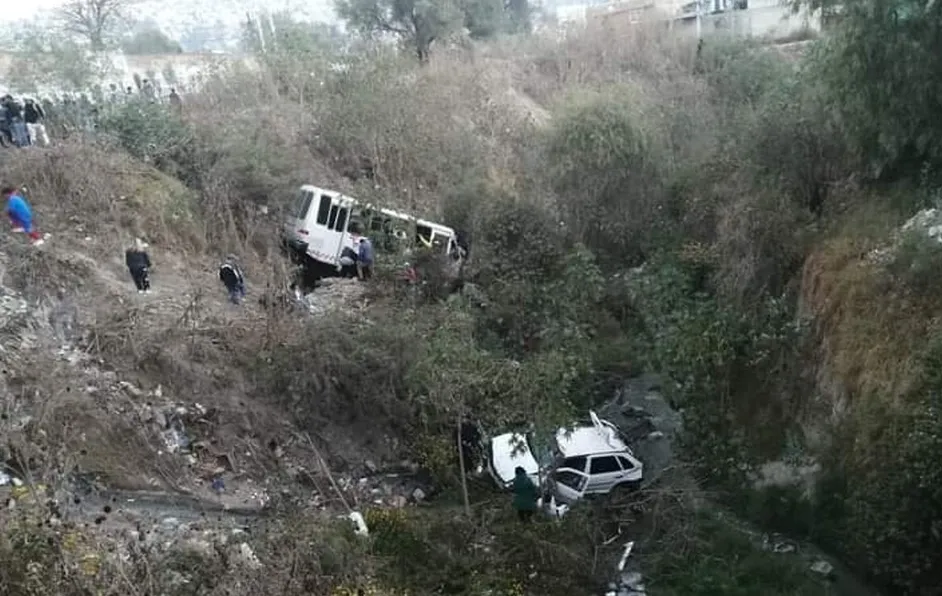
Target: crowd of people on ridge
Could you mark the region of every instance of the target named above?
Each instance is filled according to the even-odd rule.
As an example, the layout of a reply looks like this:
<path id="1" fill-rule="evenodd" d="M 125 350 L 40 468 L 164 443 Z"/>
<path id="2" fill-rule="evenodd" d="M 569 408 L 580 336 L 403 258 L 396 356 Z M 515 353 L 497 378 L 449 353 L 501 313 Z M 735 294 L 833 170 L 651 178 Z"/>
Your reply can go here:
<path id="1" fill-rule="evenodd" d="M 50 144 L 45 124 L 46 113 L 44 107 L 33 98 L 27 98 L 21 103 L 8 94 L 0 98 L 0 145 L 22 147 L 38 144 L 44 146 Z"/>
<path id="2" fill-rule="evenodd" d="M 100 117 L 110 108 L 142 101 L 149 103 L 167 103 L 176 110 L 182 110 L 183 99 L 175 87 L 170 88 L 169 93 L 164 97 L 160 85 L 143 78 L 136 89 L 130 85 L 122 91 L 116 83 L 111 83 L 107 91 L 98 86 L 89 92 L 53 94 L 39 99 L 31 97 L 15 97 L 8 93 L 0 97 L 0 147 L 15 147 L 46 146 L 50 144 L 50 128 L 54 129 L 57 136 L 65 136 L 74 131 L 91 133 L 97 130 Z"/>

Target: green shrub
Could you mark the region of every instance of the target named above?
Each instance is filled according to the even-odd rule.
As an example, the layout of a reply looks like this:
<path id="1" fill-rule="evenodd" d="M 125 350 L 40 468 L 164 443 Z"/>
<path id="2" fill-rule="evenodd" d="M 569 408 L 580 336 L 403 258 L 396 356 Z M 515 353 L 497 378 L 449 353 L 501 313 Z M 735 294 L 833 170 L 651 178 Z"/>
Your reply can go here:
<path id="1" fill-rule="evenodd" d="M 571 233 L 593 250 L 603 263 L 636 264 L 652 251 L 659 236 L 671 222 L 663 216 L 665 179 L 671 167 L 671 154 L 660 114 L 641 88 L 623 86 L 577 96 L 568 103 L 547 134 L 546 157 L 551 182 L 559 198 L 559 209 Z"/>
<path id="2" fill-rule="evenodd" d="M 815 581 L 803 567 L 800 561 L 780 554 L 762 551 L 750 536 L 722 521 L 703 516 L 688 518 L 674 524 L 675 529 L 680 524 L 685 530 L 668 537 L 669 543 L 660 546 L 647 569 L 652 578 L 646 582 L 650 589 L 663 596 L 709 596 L 721 594 L 732 596 L 752 596 L 758 594 L 781 596 L 823 596 L 830 593 L 827 587 Z"/>
<path id="3" fill-rule="evenodd" d="M 642 318 L 649 345 L 649 365 L 672 382 L 666 384 L 672 401 L 684 414 L 684 441 L 710 478 L 740 485 L 743 481 L 741 464 L 745 460 L 777 455 L 784 444 L 792 404 L 775 399 L 755 399 L 776 392 L 779 383 L 793 372 L 790 364 L 801 344 L 802 328 L 795 323 L 789 302 L 782 298 L 769 298 L 747 310 L 724 305 L 705 291 L 710 269 L 677 262 L 650 263 L 634 280 L 632 298 Z"/>
<path id="4" fill-rule="evenodd" d="M 98 120 L 98 132 L 114 139 L 119 145 L 136 158 L 170 169 L 170 173 L 175 173 L 170 164 L 185 162 L 185 156 L 194 141 L 193 133 L 168 105 L 139 100 L 115 105 L 106 105 Z"/>

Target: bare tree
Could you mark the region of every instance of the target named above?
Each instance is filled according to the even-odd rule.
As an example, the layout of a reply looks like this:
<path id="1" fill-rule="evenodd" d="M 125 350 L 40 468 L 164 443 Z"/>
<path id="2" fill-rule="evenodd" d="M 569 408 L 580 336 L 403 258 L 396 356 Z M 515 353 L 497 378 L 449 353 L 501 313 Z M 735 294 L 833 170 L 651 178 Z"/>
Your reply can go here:
<path id="1" fill-rule="evenodd" d="M 120 23 L 126 20 L 128 8 L 138 0 L 70 0 L 57 11 L 57 15 L 65 31 L 69 33 L 87 40 L 94 51 L 100 51 L 105 49 L 108 38 Z"/>

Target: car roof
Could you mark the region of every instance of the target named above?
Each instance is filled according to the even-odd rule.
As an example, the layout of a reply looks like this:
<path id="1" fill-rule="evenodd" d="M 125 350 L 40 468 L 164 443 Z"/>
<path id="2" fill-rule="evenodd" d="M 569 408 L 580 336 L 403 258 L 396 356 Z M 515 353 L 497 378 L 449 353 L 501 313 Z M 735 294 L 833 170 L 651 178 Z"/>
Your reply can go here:
<path id="1" fill-rule="evenodd" d="M 533 475 L 539 473 L 539 466 L 532 453 L 526 436 L 521 434 L 511 432 L 500 435 L 491 439 L 491 443 L 494 471 L 505 483 L 513 480 L 516 466 L 523 467 L 528 475 Z"/>
<path id="2" fill-rule="evenodd" d="M 556 434 L 556 438 L 558 449 L 564 457 L 575 457 L 603 453 L 621 452 L 631 454 L 629 447 L 620 437 L 616 427 L 610 423 L 599 419 L 592 411 L 590 415 L 592 421 L 591 425 L 582 424 L 573 428 L 560 428 Z"/>

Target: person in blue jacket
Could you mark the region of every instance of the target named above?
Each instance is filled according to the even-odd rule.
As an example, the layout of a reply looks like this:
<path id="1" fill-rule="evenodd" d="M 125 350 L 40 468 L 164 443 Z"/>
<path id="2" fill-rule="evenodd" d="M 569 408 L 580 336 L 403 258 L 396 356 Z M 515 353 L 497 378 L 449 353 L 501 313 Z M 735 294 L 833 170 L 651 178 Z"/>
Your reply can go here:
<path id="1" fill-rule="evenodd" d="M 13 187 L 8 186 L 0 189 L 0 193 L 6 201 L 6 212 L 10 220 L 14 232 L 25 232 L 33 245 L 40 245 L 44 242 L 42 236 L 35 228 L 31 209 L 25 198 Z"/>

